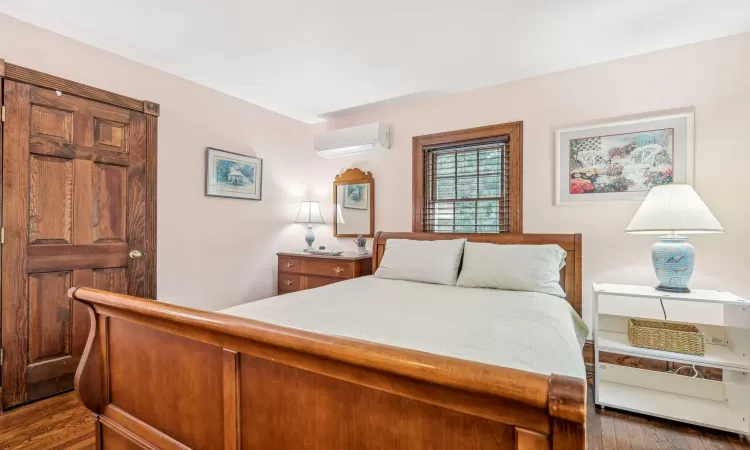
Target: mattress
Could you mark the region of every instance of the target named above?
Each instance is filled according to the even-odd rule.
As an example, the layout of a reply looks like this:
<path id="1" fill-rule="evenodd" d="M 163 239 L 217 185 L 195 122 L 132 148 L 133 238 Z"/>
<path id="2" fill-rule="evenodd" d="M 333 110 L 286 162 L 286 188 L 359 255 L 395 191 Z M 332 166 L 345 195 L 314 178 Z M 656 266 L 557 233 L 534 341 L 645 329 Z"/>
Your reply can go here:
<path id="1" fill-rule="evenodd" d="M 220 311 L 227 314 L 323 334 L 351 338 L 489 364 L 545 374 L 556 374 L 586 378 L 581 349 L 588 330 L 585 324 L 565 299 L 540 293 L 457 287 L 396 280 L 382 279 L 366 276 L 325 286 L 248 303 Z"/>

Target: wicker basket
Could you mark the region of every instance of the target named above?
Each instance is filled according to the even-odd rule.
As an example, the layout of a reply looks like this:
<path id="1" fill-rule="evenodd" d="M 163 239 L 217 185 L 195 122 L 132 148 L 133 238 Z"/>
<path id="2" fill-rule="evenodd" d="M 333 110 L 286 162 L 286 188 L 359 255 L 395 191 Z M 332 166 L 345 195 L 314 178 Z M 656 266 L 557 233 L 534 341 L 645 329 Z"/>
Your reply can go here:
<path id="1" fill-rule="evenodd" d="M 631 345 L 638 347 L 693 355 L 704 356 L 705 352 L 705 339 L 703 334 L 696 326 L 651 320 L 637 319 L 628 319 L 628 338 Z"/>

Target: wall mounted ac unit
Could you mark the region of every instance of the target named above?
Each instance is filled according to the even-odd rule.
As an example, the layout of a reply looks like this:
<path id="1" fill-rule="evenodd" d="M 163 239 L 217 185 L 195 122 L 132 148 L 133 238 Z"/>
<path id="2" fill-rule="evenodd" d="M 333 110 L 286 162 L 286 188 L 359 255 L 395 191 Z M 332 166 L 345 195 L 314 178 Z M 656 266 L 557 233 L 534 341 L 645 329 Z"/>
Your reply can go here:
<path id="1" fill-rule="evenodd" d="M 326 158 L 382 150 L 390 149 L 390 129 L 389 125 L 381 123 L 363 125 L 330 131 L 320 134 L 315 135 L 314 140 L 315 149 L 319 156 Z"/>

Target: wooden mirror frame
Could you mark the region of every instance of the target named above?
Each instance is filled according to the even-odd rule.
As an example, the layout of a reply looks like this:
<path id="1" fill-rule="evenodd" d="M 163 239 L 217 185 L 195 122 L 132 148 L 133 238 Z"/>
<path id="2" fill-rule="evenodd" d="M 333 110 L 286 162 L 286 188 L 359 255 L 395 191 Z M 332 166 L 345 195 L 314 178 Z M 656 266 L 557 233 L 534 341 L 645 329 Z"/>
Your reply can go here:
<path id="1" fill-rule="evenodd" d="M 333 229 L 334 237 L 357 237 L 359 234 L 339 234 L 337 228 L 337 219 L 336 215 L 337 211 L 336 205 L 338 204 L 337 191 L 339 185 L 358 184 L 369 184 L 369 195 L 370 227 L 370 232 L 366 234 L 362 233 L 362 237 L 374 237 L 375 232 L 374 223 L 375 200 L 374 179 L 370 171 L 365 172 L 357 168 L 351 168 L 336 176 L 333 185 L 333 202 L 334 206 L 333 215 Z"/>

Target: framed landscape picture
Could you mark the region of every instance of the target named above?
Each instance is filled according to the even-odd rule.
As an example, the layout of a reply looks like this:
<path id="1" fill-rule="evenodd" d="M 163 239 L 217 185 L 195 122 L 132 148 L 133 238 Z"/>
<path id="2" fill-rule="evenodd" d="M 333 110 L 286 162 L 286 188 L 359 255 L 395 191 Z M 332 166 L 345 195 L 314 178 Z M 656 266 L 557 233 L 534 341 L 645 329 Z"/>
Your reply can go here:
<path id="1" fill-rule="evenodd" d="M 256 200 L 261 200 L 262 190 L 262 159 L 256 157 L 235 153 L 208 147 L 206 153 L 206 196 L 212 196 Z"/>
<path id="2" fill-rule="evenodd" d="M 347 184 L 345 187 L 345 195 L 343 204 L 343 208 L 364 210 L 368 209 L 368 196 L 369 184 Z"/>
<path id="3" fill-rule="evenodd" d="M 693 184 L 694 137 L 693 124 L 693 109 L 665 114 L 583 127 L 561 129 L 556 132 L 556 193 L 555 204 L 613 201 L 642 201 L 653 186 L 674 183 Z"/>

